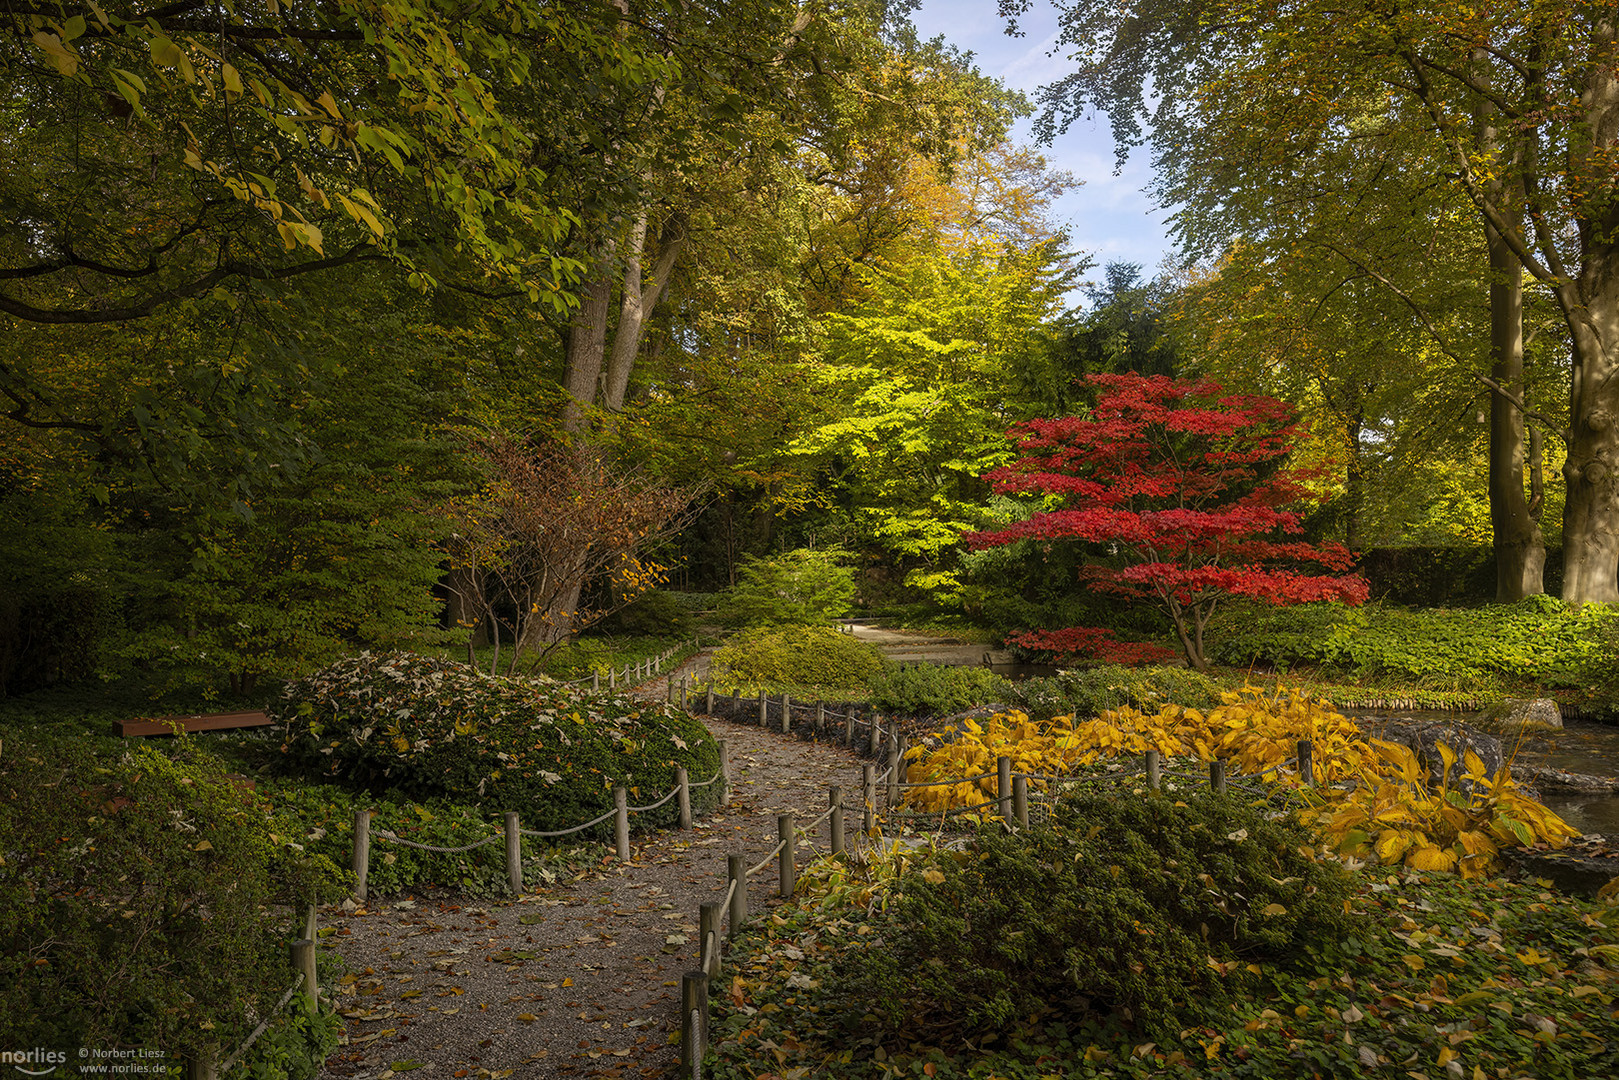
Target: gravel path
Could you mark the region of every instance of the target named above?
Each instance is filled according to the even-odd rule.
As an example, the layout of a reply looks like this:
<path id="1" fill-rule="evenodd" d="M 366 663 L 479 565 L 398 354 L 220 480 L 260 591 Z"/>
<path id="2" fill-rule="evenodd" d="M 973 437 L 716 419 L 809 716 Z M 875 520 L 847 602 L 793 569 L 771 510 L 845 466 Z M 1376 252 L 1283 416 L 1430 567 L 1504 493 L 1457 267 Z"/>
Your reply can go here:
<path id="1" fill-rule="evenodd" d="M 680 974 L 698 967 L 698 904 L 725 899 L 727 853 L 740 853 L 756 864 L 777 842 L 776 814 L 791 811 L 807 822 L 825 810 L 829 784 L 859 792 L 861 759 L 839 746 L 810 743 L 719 719 L 707 719 L 712 734 L 727 741 L 734 783 L 731 805 L 696 823 L 690 832 L 670 831 L 633 835 L 633 860 L 622 867 L 609 861 L 578 879 L 510 901 L 465 900 L 449 892 L 379 899 L 369 909 L 324 911 L 322 925 L 338 927 L 332 941 L 352 972 L 338 994 L 349 1040 L 325 1063 L 322 1080 L 364 1080 L 414 1068 L 424 1077 L 651 1077 L 669 1074 L 677 1061 Z M 756 914 L 774 904 L 776 874 L 771 866 L 750 881 L 749 910 Z M 666 693 L 661 679 L 640 689 L 650 696 Z M 828 838 L 824 822 L 813 842 L 824 851 Z"/>

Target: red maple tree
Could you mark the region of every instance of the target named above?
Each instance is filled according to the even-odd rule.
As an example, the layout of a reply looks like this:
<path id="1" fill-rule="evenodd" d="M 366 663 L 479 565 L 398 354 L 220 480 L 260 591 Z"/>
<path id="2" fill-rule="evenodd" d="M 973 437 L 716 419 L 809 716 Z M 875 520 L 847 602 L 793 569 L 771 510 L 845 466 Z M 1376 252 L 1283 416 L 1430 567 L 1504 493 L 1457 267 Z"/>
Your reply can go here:
<path id="1" fill-rule="evenodd" d="M 1011 429 L 1023 455 L 1014 463 L 985 475 L 997 492 L 1044 496 L 1059 505 L 1001 529 L 968 534 L 967 541 L 974 550 L 1020 541 L 1082 541 L 1108 545 L 1111 564 L 1091 563 L 1080 574 L 1090 589 L 1151 601 L 1170 617 L 1191 667 L 1207 672 L 1203 630 L 1223 599 L 1241 594 L 1281 605 L 1332 599 L 1355 605 L 1367 599 L 1366 581 L 1350 573 L 1351 553 L 1340 544 L 1313 544 L 1292 538 L 1303 532 L 1298 504 L 1305 498 L 1304 474 L 1283 464 L 1299 432 L 1294 412 L 1287 403 L 1260 395 L 1227 394 L 1217 383 L 1131 375 L 1090 375 L 1098 396 L 1090 416 L 1030 421 Z M 1088 627 L 1034 633 L 1053 646 L 1086 639 Z M 1335 573 L 1307 572 L 1310 564 Z"/>

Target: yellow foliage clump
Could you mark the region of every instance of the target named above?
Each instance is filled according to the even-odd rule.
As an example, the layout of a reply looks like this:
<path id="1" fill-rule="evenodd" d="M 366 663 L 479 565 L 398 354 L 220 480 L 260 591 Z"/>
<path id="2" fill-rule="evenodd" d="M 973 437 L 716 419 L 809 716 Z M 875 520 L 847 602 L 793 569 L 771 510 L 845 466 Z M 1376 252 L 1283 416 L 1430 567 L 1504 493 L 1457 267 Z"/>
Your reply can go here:
<path id="1" fill-rule="evenodd" d="M 1019 712 L 995 715 L 982 725 L 969 721 L 953 741 L 933 750 L 921 746 L 910 750 L 912 782 L 961 778 L 958 783 L 908 790 L 905 804 L 913 809 L 937 813 L 994 799 L 997 757 L 1009 756 L 1016 772 L 1064 776 L 1100 760 L 1157 751 L 1163 756 L 1225 761 L 1231 774 L 1259 777 L 1269 784 L 1294 789 L 1305 804 L 1300 814 L 1320 830 L 1328 846 L 1339 853 L 1423 871 L 1444 870 L 1475 878 L 1498 868 L 1500 848 L 1542 842 L 1558 848 L 1578 833 L 1553 813 L 1521 792 L 1505 766 L 1491 777 L 1477 755 L 1439 746 L 1445 772 L 1436 790 L 1429 790 L 1426 773 L 1408 747 L 1368 738 L 1353 721 L 1299 689 L 1248 687 L 1223 695 L 1222 705 L 1206 712 L 1171 704 L 1150 715 L 1132 708 L 1105 711 L 1095 719 L 1077 723 L 1069 716 L 1038 725 Z M 1312 783 L 1307 785 L 1292 763 L 1300 740 L 1312 742 Z M 1045 782 L 1034 780 L 1030 790 L 1043 790 Z"/>
<path id="2" fill-rule="evenodd" d="M 933 812 L 976 805 L 996 797 L 997 758 L 1010 757 L 1015 773 L 1065 775 L 1096 761 L 1103 751 L 1074 729 L 1070 718 L 1060 717 L 1046 723 L 1033 722 L 1021 711 L 993 715 L 982 724 L 969 719 L 953 741 L 935 749 L 917 745 L 907 752 L 909 781 L 918 783 L 960 778 L 954 785 L 917 788 L 906 791 L 905 805 L 912 809 Z M 1043 782 L 1033 781 L 1030 789 L 1040 790 Z"/>

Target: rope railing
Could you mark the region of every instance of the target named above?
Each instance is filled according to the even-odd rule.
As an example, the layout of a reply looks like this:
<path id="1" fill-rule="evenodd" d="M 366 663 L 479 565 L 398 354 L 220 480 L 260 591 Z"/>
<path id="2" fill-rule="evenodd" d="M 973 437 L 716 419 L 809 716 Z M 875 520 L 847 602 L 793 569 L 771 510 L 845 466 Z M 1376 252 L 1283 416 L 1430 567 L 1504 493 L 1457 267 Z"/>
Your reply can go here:
<path id="1" fill-rule="evenodd" d="M 747 876 L 751 876 L 769 865 L 771 861 L 777 858 L 786 846 L 786 840 L 778 842 L 776 846 L 758 863 L 748 868 L 746 872 Z"/>
<path id="2" fill-rule="evenodd" d="M 672 790 L 655 802 L 644 806 L 631 806 L 626 808 L 631 812 L 645 812 L 657 809 L 665 805 L 679 793 L 679 789 L 677 788 Z"/>
<path id="3" fill-rule="evenodd" d="M 304 990 L 312 1012 L 318 1009 L 319 997 L 316 969 L 315 944 L 317 934 L 315 906 L 311 905 L 306 910 L 302 937 L 290 944 L 289 954 L 294 973 L 293 982 L 245 1040 L 223 1063 L 216 1066 L 213 1062 L 213 1052 L 205 1050 L 187 1065 L 186 1076 L 222 1077 L 242 1060 L 247 1052 L 300 989 Z"/>
<path id="4" fill-rule="evenodd" d="M 520 830 L 523 835 L 532 836 L 538 838 L 557 838 L 575 834 L 593 826 L 600 824 L 616 816 L 617 812 L 616 808 L 606 812 L 592 820 L 569 829 L 553 831 L 541 831 L 524 829 Z"/>
<path id="5" fill-rule="evenodd" d="M 495 834 L 475 842 L 455 847 L 444 847 L 425 844 L 401 838 L 390 831 L 382 829 L 376 829 L 374 835 L 407 847 L 439 853 L 459 853 L 483 847 L 502 838 L 502 834 Z"/>
<path id="6" fill-rule="evenodd" d="M 711 778 L 695 784 L 689 781 L 684 768 L 677 769 L 677 785 L 658 800 L 643 806 L 628 805 L 626 788 L 621 785 L 613 788 L 614 808 L 590 820 L 566 829 L 545 831 L 521 828 L 518 812 L 506 811 L 502 831 L 463 845 L 445 846 L 426 844 L 401 837 L 389 830 L 371 827 L 372 811 L 355 810 L 352 866 L 356 881 L 354 897 L 356 903 L 364 904 L 367 898 L 371 838 L 375 837 L 401 846 L 443 854 L 458 854 L 477 849 L 504 839 L 509 883 L 514 897 L 522 894 L 524 878 L 521 838 L 555 839 L 576 834 L 611 820 L 615 821 L 615 850 L 620 862 L 630 861 L 628 814 L 657 810 L 675 799 L 679 800 L 679 824 L 682 829 L 691 827 L 690 790 L 721 783 L 720 804 L 725 805 L 729 799 L 729 757 L 724 740 L 716 740 L 721 766 Z"/>
<path id="7" fill-rule="evenodd" d="M 272 1019 L 284 1008 L 304 982 L 304 974 L 300 972 L 276 1004 L 237 1050 L 226 1061 L 219 1065 L 215 1071 L 215 1076 L 222 1076 L 240 1060 L 267 1028 Z"/>

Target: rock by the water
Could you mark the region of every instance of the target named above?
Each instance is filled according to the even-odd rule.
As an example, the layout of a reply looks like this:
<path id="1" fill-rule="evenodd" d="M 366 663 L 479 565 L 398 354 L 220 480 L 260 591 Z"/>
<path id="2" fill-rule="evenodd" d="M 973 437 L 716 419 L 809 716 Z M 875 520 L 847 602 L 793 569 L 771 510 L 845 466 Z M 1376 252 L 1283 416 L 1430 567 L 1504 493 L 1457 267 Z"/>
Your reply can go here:
<path id="1" fill-rule="evenodd" d="M 1619 795 L 1619 779 L 1575 772 L 1546 766 L 1514 765 L 1512 769 L 1512 777 L 1522 785 L 1532 785 L 1540 791 L 1561 795 L 1579 795 L 1612 796 Z"/>
<path id="2" fill-rule="evenodd" d="M 1571 851 L 1546 851 L 1506 847 L 1501 853 L 1505 861 L 1522 876 L 1547 880 L 1560 891 L 1569 895 L 1594 898 L 1600 890 L 1619 876 L 1619 859 L 1611 852 L 1605 851 L 1597 855 Z"/>
<path id="3" fill-rule="evenodd" d="M 1383 740 L 1409 747 L 1427 774 L 1429 788 L 1436 790 L 1443 785 L 1445 766 L 1438 748 L 1441 742 L 1455 752 L 1456 764 L 1451 768 L 1450 783 L 1453 788 L 1471 793 L 1473 782 L 1465 779 L 1463 758 L 1467 750 L 1472 750 L 1484 763 L 1486 776 L 1492 776 L 1503 767 L 1505 760 L 1500 740 L 1490 734 L 1459 723 L 1440 723 L 1398 718 L 1383 721 L 1372 733 Z"/>
<path id="4" fill-rule="evenodd" d="M 1509 734 L 1527 731 L 1541 731 L 1562 730 L 1563 722 L 1559 706 L 1553 699 L 1506 699 L 1486 709 L 1470 722 Z"/>

